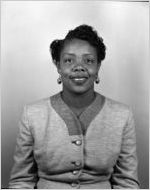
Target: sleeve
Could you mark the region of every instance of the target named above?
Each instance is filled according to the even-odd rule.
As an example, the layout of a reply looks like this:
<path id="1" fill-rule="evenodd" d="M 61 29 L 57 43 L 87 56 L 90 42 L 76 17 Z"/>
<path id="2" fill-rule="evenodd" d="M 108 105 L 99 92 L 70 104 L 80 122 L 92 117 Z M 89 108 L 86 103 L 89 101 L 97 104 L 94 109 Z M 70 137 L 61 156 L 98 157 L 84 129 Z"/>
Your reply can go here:
<path id="1" fill-rule="evenodd" d="M 111 179 L 112 189 L 126 189 L 124 188 L 133 189 L 139 189 L 139 185 L 137 173 L 137 167 L 138 163 L 136 151 L 136 142 L 135 125 L 133 115 L 131 110 L 130 109 L 128 120 L 124 128 L 122 139 L 121 151 L 113 171 Z"/>
<path id="2" fill-rule="evenodd" d="M 37 171 L 37 167 L 36 163 L 34 159 L 33 148 L 33 136 L 32 136 L 29 128 L 29 124 L 26 112 L 26 107 L 24 107 L 24 110 L 21 119 L 19 123 L 19 134 L 18 132 L 16 147 L 14 157 L 14 164 L 10 175 L 9 186 L 7 186 L 11 189 L 34 189 L 36 185 L 36 183 L 38 179 Z"/>

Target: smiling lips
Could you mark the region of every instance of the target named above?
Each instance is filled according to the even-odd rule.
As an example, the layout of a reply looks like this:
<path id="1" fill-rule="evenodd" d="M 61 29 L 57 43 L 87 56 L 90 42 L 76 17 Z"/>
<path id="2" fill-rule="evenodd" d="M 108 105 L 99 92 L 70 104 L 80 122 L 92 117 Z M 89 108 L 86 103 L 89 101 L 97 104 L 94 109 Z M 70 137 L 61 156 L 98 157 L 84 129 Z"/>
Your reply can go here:
<path id="1" fill-rule="evenodd" d="M 70 76 L 70 79 L 77 84 L 83 84 L 89 77 L 86 75 L 73 75 L 75 76 Z"/>

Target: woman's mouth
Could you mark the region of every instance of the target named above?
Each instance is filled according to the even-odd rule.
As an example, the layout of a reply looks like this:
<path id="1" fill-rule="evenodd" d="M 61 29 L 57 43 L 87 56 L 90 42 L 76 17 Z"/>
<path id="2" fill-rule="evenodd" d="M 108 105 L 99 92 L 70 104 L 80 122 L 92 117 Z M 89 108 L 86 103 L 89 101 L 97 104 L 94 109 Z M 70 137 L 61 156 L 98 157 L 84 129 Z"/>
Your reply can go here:
<path id="1" fill-rule="evenodd" d="M 86 78 L 73 78 L 72 80 L 76 82 L 77 83 L 82 83 L 86 81 Z"/>
<path id="2" fill-rule="evenodd" d="M 84 77 L 80 76 L 81 77 L 70 77 L 71 81 L 72 81 L 76 84 L 80 84 L 78 85 L 85 83 L 87 81 L 88 77 Z"/>

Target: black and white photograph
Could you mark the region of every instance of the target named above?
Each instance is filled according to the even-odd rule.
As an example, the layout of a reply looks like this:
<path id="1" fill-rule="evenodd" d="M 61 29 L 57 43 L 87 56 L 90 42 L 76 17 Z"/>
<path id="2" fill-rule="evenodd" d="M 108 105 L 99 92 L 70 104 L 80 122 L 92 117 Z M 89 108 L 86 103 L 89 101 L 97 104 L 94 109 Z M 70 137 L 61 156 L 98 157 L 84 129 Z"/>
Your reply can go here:
<path id="1" fill-rule="evenodd" d="M 1 189 L 149 189 L 149 80 L 149 1 L 116 1 L 112 0 L 100 1 L 45 1 L 1 1 L 1 130 Z"/>

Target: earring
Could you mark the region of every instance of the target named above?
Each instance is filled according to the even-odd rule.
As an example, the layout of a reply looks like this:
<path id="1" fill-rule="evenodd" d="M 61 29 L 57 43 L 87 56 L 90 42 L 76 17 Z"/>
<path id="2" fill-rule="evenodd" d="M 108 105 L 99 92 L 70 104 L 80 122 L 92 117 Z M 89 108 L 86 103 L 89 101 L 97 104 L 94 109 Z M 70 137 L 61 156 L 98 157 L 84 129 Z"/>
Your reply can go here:
<path id="1" fill-rule="evenodd" d="M 99 76 L 97 76 L 95 82 L 97 84 L 99 84 L 100 81 Z"/>
<path id="2" fill-rule="evenodd" d="M 62 80 L 60 75 L 58 79 L 57 78 L 57 83 L 60 84 L 62 83 Z"/>

